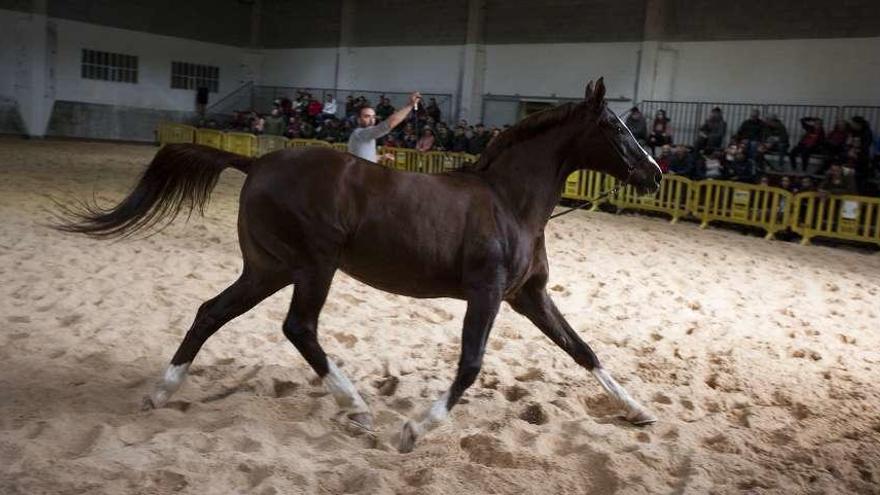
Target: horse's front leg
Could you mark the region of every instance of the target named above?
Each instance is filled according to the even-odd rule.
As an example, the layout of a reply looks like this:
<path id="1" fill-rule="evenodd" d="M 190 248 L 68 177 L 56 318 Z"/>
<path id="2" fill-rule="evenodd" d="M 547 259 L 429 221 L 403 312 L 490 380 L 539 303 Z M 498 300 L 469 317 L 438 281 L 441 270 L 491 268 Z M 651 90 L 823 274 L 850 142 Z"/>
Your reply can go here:
<path id="1" fill-rule="evenodd" d="M 465 391 L 474 383 L 480 371 L 488 336 L 502 299 L 502 287 L 486 287 L 475 291 L 469 298 L 462 331 L 461 350 L 457 373 L 451 387 L 438 398 L 429 409 L 417 419 L 409 419 L 404 425 L 400 436 L 399 451 L 403 453 L 412 451 L 417 439 L 440 424 Z"/>
<path id="2" fill-rule="evenodd" d="M 626 420 L 636 425 L 643 425 L 655 422 L 656 418 L 630 396 L 624 388 L 616 382 L 602 366 L 592 350 L 570 326 L 552 301 L 545 288 L 546 278 L 538 277 L 529 283 L 509 302 L 515 311 L 525 316 L 537 326 L 541 331 L 566 352 L 573 357 L 576 362 L 590 371 L 609 395 L 626 410 Z"/>

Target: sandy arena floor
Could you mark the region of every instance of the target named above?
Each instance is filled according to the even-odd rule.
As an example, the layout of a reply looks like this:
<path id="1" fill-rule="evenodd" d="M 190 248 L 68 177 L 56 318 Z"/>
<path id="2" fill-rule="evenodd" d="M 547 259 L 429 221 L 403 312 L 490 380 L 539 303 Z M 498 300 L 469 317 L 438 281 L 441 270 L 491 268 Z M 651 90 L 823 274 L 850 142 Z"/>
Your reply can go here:
<path id="1" fill-rule="evenodd" d="M 162 372 L 199 306 L 234 280 L 241 264 L 235 231 L 240 172 L 225 171 L 205 218 L 179 219 L 169 230 L 144 240 L 109 242 L 56 232 L 43 225 L 51 219 L 49 197 L 117 200 L 127 191 L 157 148 L 142 146 L 0 139 L 0 494 L 245 493 L 261 494 L 527 494 L 880 493 L 880 305 L 880 255 L 762 240 L 725 230 L 700 230 L 693 224 L 669 225 L 659 219 L 578 212 L 548 225 L 552 294 L 574 328 L 589 341 L 606 367 L 661 419 L 654 425 L 640 429 L 623 423 L 595 380 L 521 317 L 504 305 L 496 322 L 481 377 L 445 425 L 421 440 L 412 454 L 401 455 L 392 447 L 404 418 L 423 409 L 448 386 L 453 375 L 464 303 L 450 300 L 419 301 L 382 293 L 338 273 L 320 323 L 322 341 L 374 409 L 379 441 L 349 435 L 336 416 L 336 405 L 280 330 L 292 290 L 287 288 L 225 327 L 203 349 L 182 389 L 165 409 L 141 412 L 141 399 Z"/>

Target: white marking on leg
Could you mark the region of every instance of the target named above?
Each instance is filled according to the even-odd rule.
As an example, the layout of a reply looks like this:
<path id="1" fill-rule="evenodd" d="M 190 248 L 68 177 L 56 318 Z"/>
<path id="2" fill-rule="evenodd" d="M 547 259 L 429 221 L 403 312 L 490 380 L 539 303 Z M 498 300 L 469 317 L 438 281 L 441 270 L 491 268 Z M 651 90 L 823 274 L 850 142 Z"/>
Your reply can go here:
<path id="1" fill-rule="evenodd" d="M 416 440 L 429 431 L 435 428 L 447 418 L 448 414 L 448 400 L 451 392 L 447 391 L 442 394 L 422 416 L 419 420 L 410 419 L 404 424 L 400 439 L 399 450 L 402 452 L 410 452 L 414 446 Z"/>
<path id="2" fill-rule="evenodd" d="M 157 385 L 155 390 L 147 399 L 150 403 L 144 406 L 156 408 L 162 407 L 179 388 L 186 377 L 188 369 L 191 363 L 185 363 L 180 365 L 171 365 L 166 369 L 162 379 Z"/>
<path id="3" fill-rule="evenodd" d="M 656 422 L 656 418 L 630 396 L 624 388 L 615 381 L 605 369 L 597 367 L 592 370 L 592 373 L 600 383 L 605 390 L 610 395 L 622 406 L 626 409 L 626 419 L 632 423 L 638 425 Z"/>
<path id="4" fill-rule="evenodd" d="M 333 362 L 328 359 L 328 373 L 324 376 L 322 380 L 325 387 L 333 396 L 339 406 L 344 410 L 350 414 L 359 413 L 369 413 L 369 408 L 361 397 L 352 383 Z"/>

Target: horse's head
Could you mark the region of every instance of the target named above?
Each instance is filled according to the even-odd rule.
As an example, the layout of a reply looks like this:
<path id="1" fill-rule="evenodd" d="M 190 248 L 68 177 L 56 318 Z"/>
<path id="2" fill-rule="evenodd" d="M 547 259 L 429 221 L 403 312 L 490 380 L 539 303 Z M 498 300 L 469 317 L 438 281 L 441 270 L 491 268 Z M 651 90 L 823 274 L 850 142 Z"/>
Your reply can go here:
<path id="1" fill-rule="evenodd" d="M 608 107 L 605 101 L 605 84 L 601 77 L 594 86 L 592 81 L 587 85 L 584 106 L 586 119 L 583 123 L 583 132 L 580 132 L 573 143 L 576 163 L 583 164 L 578 168 L 587 168 L 606 173 L 634 187 L 639 194 L 653 193 L 658 189 L 662 174 L 656 162 L 639 144 L 630 131 Z"/>

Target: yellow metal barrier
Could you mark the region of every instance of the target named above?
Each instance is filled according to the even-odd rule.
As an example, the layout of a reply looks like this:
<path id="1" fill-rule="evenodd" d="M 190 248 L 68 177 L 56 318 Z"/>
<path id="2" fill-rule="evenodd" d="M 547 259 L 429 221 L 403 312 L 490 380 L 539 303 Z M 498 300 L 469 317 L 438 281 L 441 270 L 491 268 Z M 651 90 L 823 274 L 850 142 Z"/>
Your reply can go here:
<path id="1" fill-rule="evenodd" d="M 818 192 L 797 193 L 794 197 L 794 209 L 791 222 L 792 230 L 802 236 L 802 244 L 809 244 L 811 237 L 827 237 L 880 244 L 880 198 L 874 198 L 846 195 L 822 197 Z"/>
<path id="2" fill-rule="evenodd" d="M 287 146 L 288 139 L 281 136 L 269 135 L 261 135 L 256 138 L 257 156 L 262 156 L 268 153 L 286 148 Z"/>
<path id="3" fill-rule="evenodd" d="M 246 133 L 228 132 L 223 135 L 223 150 L 246 156 L 256 156 L 257 146 L 257 140 L 255 135 Z"/>
<path id="4" fill-rule="evenodd" d="M 220 149 L 222 149 L 223 141 L 223 134 L 221 131 L 208 129 L 198 129 L 196 132 L 196 143 Z"/>
<path id="5" fill-rule="evenodd" d="M 585 201 L 594 199 L 603 192 L 612 188 L 614 180 L 611 176 L 591 170 L 582 170 L 572 173 L 567 179 L 563 191 L 562 198 Z M 599 205 L 608 200 L 603 199 L 593 204 L 590 211 L 595 211 Z"/>
<path id="6" fill-rule="evenodd" d="M 161 146 L 173 143 L 191 143 L 195 142 L 195 138 L 196 128 L 187 125 L 171 123 L 160 123 L 158 129 L 158 140 Z"/>
<path id="7" fill-rule="evenodd" d="M 397 148 L 383 148 L 383 152 L 392 154 L 394 158 L 393 164 L 391 164 L 391 167 L 399 170 L 414 171 L 419 171 L 420 167 L 420 161 L 419 152 L 411 149 Z"/>
<path id="8" fill-rule="evenodd" d="M 288 147 L 312 147 L 316 146 L 321 147 L 332 147 L 331 144 L 324 141 L 312 139 L 289 139 L 288 142 Z"/>
<path id="9" fill-rule="evenodd" d="M 631 185 L 623 188 L 610 202 L 618 208 L 653 211 L 669 214 L 672 218 L 671 223 L 676 223 L 678 219 L 688 214 L 690 207 L 690 191 L 695 183 L 684 177 L 673 175 L 664 175 L 658 191 L 653 195 L 639 196 Z"/>
<path id="10" fill-rule="evenodd" d="M 331 146 L 335 150 L 343 152 L 347 152 L 348 148 L 347 143 L 332 143 Z"/>
<path id="11" fill-rule="evenodd" d="M 706 228 L 711 221 L 723 221 L 762 228 L 767 232 L 766 238 L 770 239 L 777 232 L 790 226 L 792 195 L 783 189 L 735 182 L 710 180 L 696 183 L 696 187 L 691 188 L 693 192 L 690 202 L 693 213 L 702 221 L 701 228 Z"/>

